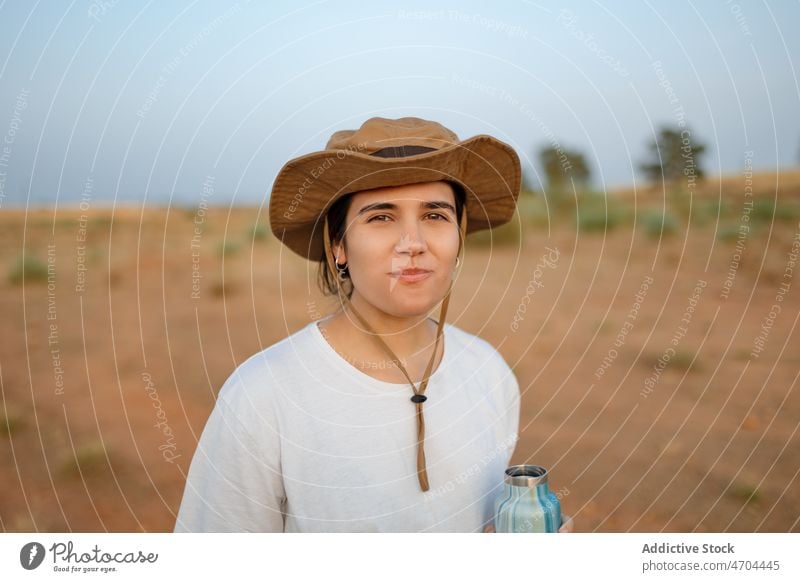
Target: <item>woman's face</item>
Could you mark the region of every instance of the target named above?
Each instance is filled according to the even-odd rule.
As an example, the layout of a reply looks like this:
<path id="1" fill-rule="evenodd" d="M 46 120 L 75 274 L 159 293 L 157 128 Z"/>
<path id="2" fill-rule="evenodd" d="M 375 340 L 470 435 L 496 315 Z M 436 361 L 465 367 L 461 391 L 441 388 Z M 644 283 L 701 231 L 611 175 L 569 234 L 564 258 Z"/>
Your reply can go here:
<path id="1" fill-rule="evenodd" d="M 454 191 L 447 182 L 439 181 L 363 191 L 353 194 L 347 214 L 343 245 L 334 244 L 332 250 L 338 263 L 347 265 L 354 289 L 353 296 L 358 295 L 373 306 L 394 317 L 407 317 L 425 314 L 443 298 L 451 281 L 459 246 L 459 228 L 456 216 Z M 421 269 L 421 274 L 402 273 L 407 269 Z"/>

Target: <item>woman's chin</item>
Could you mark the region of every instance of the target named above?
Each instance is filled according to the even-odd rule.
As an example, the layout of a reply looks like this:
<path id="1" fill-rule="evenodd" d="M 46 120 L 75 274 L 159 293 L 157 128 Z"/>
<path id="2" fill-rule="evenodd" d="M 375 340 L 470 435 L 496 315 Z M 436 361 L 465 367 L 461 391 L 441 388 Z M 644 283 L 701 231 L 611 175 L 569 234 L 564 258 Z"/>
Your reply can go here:
<path id="1" fill-rule="evenodd" d="M 406 297 L 402 298 L 396 297 L 392 297 L 391 305 L 388 312 L 397 317 L 405 317 L 410 318 L 423 317 L 427 316 L 430 312 L 443 298 L 443 293 L 442 296 L 430 297 L 432 296 L 420 297 Z"/>

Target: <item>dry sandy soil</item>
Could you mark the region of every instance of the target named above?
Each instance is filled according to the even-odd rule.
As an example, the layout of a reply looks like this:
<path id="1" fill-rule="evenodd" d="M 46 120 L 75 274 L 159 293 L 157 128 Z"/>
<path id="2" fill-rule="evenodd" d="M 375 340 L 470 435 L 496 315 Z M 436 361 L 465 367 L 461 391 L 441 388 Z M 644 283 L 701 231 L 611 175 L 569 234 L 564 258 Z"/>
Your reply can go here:
<path id="1" fill-rule="evenodd" d="M 569 217 L 527 221 L 521 236 L 495 242 L 472 241 L 450 305 L 448 321 L 493 343 L 514 369 L 523 392 L 521 436 L 513 461 L 546 465 L 565 512 L 575 516 L 577 531 L 800 531 L 800 399 L 797 325 L 800 314 L 800 264 L 791 266 L 791 250 L 800 248 L 800 218 L 793 214 L 755 219 L 737 252 L 736 228 L 743 223 L 742 179 L 734 177 L 707 189 L 704 204 L 724 194 L 730 206 L 726 222 L 675 212 L 675 231 L 660 238 L 647 232 L 646 223 L 622 220 L 614 229 L 579 229 Z M 287 254 L 265 229 L 267 208 L 212 209 L 205 213 L 193 258 L 193 239 L 198 209 L 91 208 L 0 212 L 0 384 L 0 527 L 5 531 L 171 531 L 195 444 L 224 379 L 248 356 L 284 338 L 335 306 L 317 291 L 313 272 L 300 258 Z M 764 181 L 756 193 L 761 198 L 797 203 L 800 181 L 796 172 L 776 187 Z M 638 216 L 664 202 L 656 191 L 625 196 L 627 208 Z M 41 263 L 29 265 L 24 283 L 14 275 L 22 249 Z M 548 266 L 540 258 L 556 250 L 558 258 Z"/>

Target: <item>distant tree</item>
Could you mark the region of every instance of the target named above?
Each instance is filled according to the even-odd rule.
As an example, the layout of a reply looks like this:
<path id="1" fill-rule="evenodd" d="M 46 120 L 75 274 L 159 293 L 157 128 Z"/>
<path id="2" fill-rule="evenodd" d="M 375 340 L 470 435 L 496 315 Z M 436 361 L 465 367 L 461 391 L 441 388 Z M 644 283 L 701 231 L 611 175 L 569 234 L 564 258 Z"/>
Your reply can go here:
<path id="1" fill-rule="evenodd" d="M 591 171 L 583 155 L 579 152 L 566 150 L 558 147 L 546 146 L 539 151 L 539 160 L 550 188 L 556 190 L 564 190 L 570 183 L 570 179 L 579 187 L 584 188 L 590 180 Z"/>
<path id="2" fill-rule="evenodd" d="M 700 160 L 706 149 L 705 145 L 696 143 L 688 129 L 678 130 L 667 127 L 661 127 L 658 136 L 649 146 L 651 160 L 639 165 L 651 181 L 658 182 L 662 180 L 669 182 L 674 182 L 680 179 L 701 179 L 705 176 Z"/>
<path id="3" fill-rule="evenodd" d="M 536 182 L 533 177 L 523 170 L 521 187 L 522 193 L 535 194 L 536 190 Z"/>

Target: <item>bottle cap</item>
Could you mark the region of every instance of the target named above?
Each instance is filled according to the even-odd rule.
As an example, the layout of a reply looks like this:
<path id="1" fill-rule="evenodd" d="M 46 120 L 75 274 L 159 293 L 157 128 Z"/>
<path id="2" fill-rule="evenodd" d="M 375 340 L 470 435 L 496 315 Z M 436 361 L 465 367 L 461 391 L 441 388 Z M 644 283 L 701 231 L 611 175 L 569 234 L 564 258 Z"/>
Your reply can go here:
<path id="1" fill-rule="evenodd" d="M 526 465 L 516 465 L 508 467 L 505 472 L 505 483 L 516 486 L 529 487 L 533 487 L 537 485 L 546 484 L 548 479 L 548 472 L 546 468 L 538 465 Z"/>

